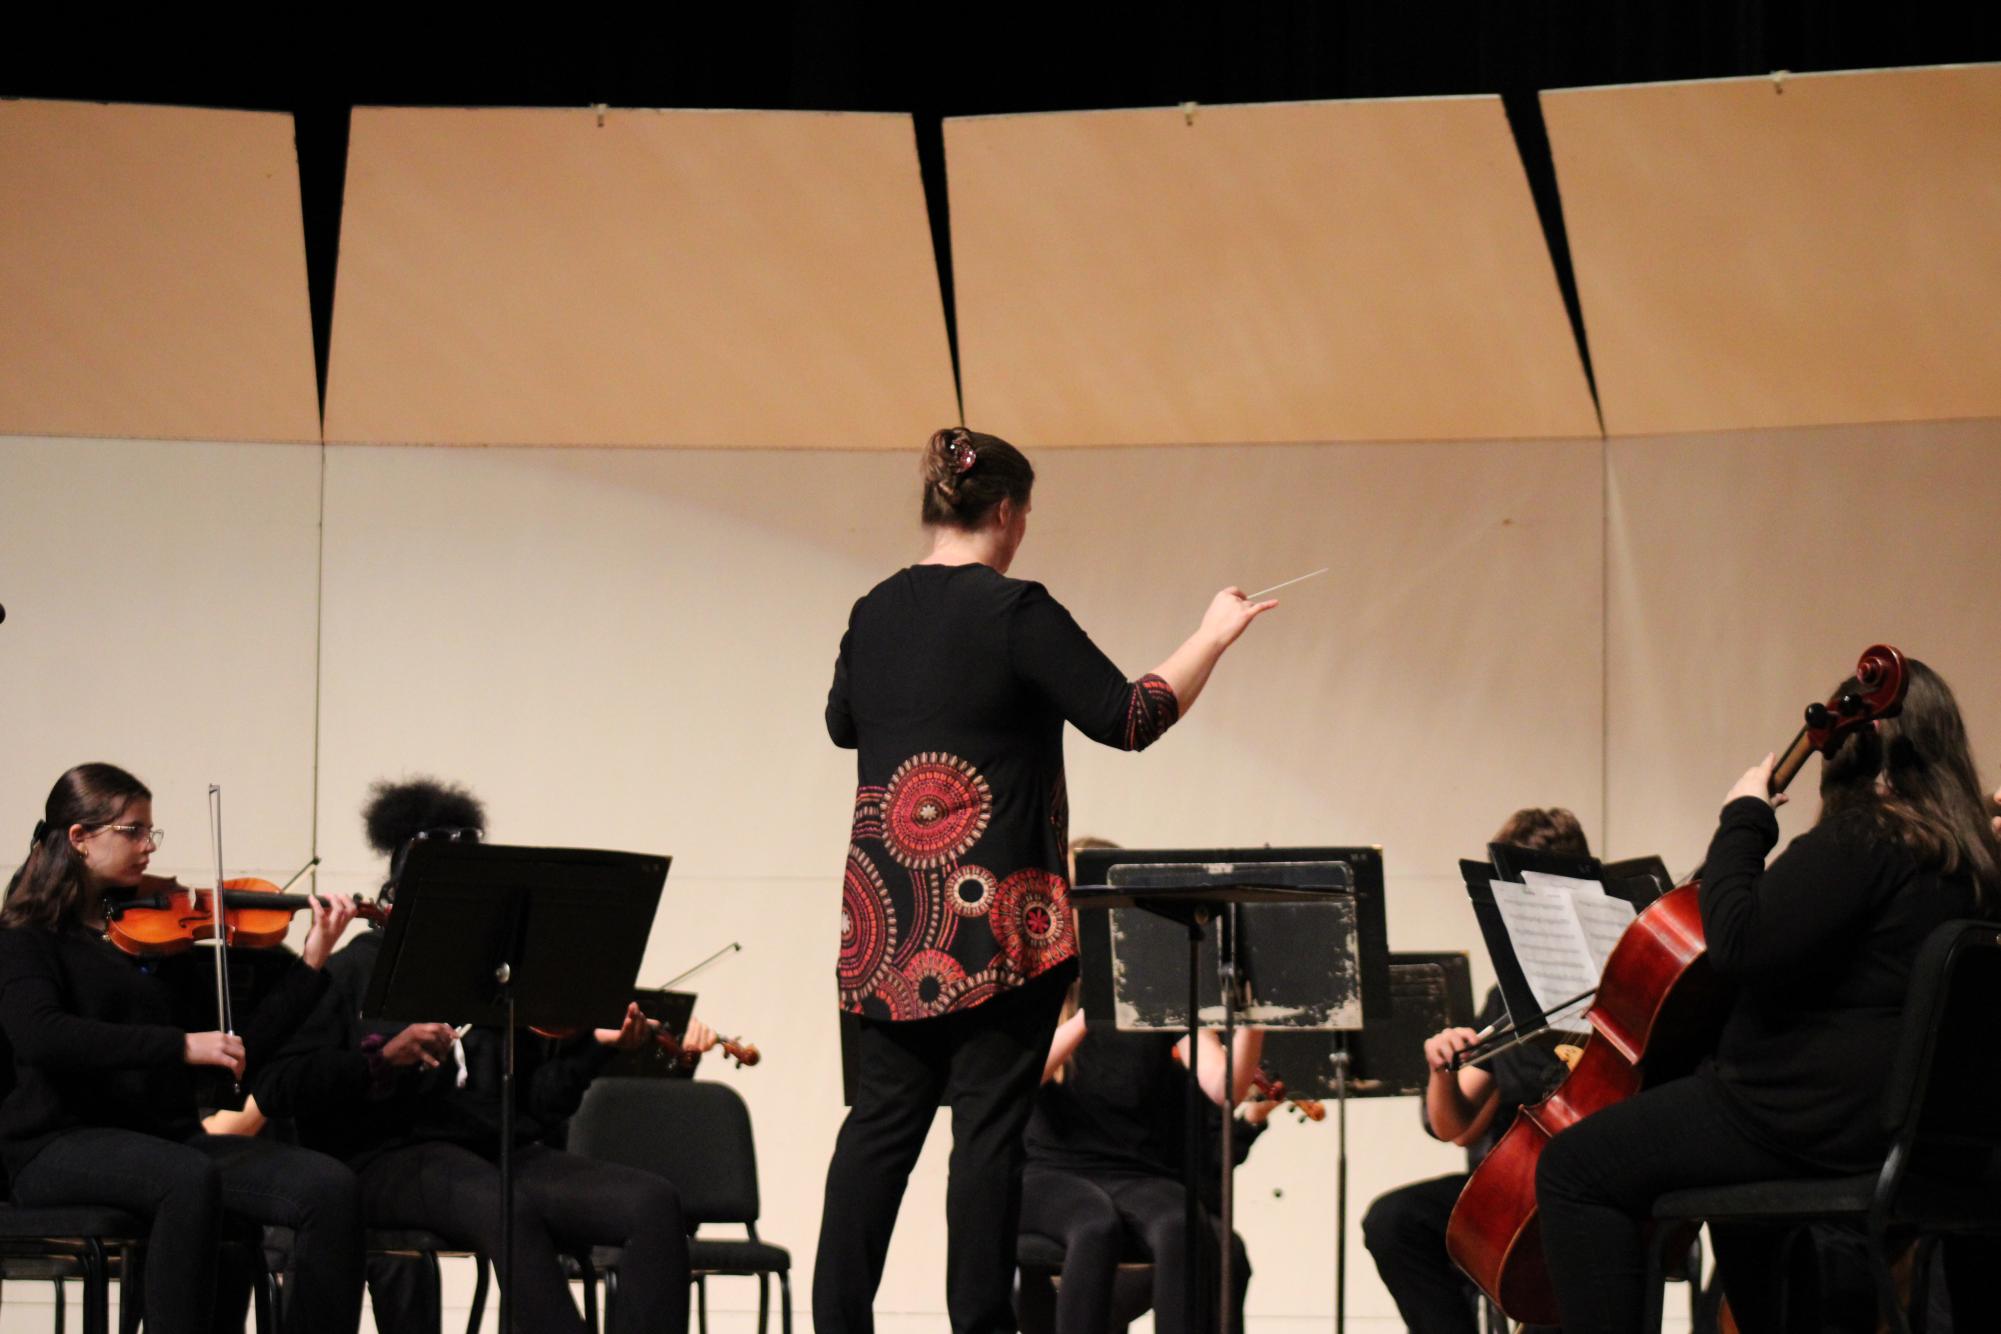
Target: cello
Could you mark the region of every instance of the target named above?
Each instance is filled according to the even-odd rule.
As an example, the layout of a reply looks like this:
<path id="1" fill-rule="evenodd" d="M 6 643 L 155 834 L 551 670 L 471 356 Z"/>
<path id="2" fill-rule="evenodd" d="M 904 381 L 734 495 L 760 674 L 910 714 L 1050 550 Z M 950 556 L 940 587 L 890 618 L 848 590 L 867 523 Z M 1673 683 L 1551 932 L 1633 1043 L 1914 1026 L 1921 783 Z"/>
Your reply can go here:
<path id="1" fill-rule="evenodd" d="M 1541 1238 L 1534 1182 L 1541 1151 L 1551 1138 L 1584 1117 L 1650 1086 L 1687 1073 L 1714 1045 L 1732 998 L 1707 962 L 1699 898 L 1700 870 L 1636 916 L 1609 956 L 1585 1020 L 1591 1033 L 1569 1075 L 1540 1103 L 1524 1107 L 1463 1188 L 1447 1228 L 1447 1250 L 1454 1262 L 1512 1319 L 1533 1325 L 1561 1323 Z M 1875 645 L 1860 656 L 1851 687 L 1807 708 L 1804 726 L 1774 765 L 1770 791 L 1781 793 L 1814 753 L 1829 753 L 1851 732 L 1899 712 L 1906 688 L 1904 658 L 1894 647 Z"/>

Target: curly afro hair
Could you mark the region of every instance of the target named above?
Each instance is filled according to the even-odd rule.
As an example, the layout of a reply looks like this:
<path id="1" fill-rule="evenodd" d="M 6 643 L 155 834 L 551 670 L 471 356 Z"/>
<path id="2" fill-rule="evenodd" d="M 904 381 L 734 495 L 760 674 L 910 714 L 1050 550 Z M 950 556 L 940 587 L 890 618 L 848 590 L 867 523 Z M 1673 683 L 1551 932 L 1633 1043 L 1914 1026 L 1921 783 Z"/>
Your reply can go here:
<path id="1" fill-rule="evenodd" d="M 481 803 L 462 787 L 423 777 L 396 782 L 381 779 L 372 785 L 362 815 L 369 844 L 380 854 L 392 855 L 422 833 L 442 829 L 485 829 L 485 812 Z"/>

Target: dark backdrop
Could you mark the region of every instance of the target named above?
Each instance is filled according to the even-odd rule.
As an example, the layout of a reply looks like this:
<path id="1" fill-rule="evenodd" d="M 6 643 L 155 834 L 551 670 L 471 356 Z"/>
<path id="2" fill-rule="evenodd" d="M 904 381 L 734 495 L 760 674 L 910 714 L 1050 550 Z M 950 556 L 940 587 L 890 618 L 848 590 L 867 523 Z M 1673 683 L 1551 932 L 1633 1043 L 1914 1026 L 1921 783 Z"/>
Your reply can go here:
<path id="1" fill-rule="evenodd" d="M 350 107 L 358 104 L 623 106 L 902 111 L 913 113 L 949 325 L 956 350 L 940 123 L 945 116 L 1020 111 L 1487 92 L 1503 95 L 1587 365 L 1557 191 L 1535 92 L 1541 88 L 2001 59 L 2001 7 L 1923 1 L 1825 4 L 1808 0 L 1492 0 L 1488 3 L 1328 0 L 1119 3 L 798 1 L 766 4 L 546 5 L 446 12 L 416 5 L 377 15 L 346 6 L 307 4 L 242 16 L 142 24 L 96 8 L 75 19 L 18 13 L 0 39 L 0 95 L 289 110 L 296 118 L 316 350 L 324 389 Z"/>

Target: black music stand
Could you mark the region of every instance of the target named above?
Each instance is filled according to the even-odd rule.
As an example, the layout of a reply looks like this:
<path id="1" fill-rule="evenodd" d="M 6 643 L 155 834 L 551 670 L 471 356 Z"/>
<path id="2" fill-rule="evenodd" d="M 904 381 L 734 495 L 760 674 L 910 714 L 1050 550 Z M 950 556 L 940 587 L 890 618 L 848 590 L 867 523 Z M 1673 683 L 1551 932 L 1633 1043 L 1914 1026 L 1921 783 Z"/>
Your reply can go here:
<path id="1" fill-rule="evenodd" d="M 1258 849 L 1234 850 L 1147 850 L 1095 849 L 1079 852 L 1072 901 L 1079 909 L 1139 908 L 1183 926 L 1187 943 L 1187 997 L 1183 1015 L 1190 1048 L 1184 1175 L 1186 1233 L 1192 1248 L 1207 1226 L 1199 1195 L 1202 1094 L 1196 1075 L 1199 1031 L 1205 1014 L 1219 1010 L 1223 1037 L 1225 1090 L 1234 1086 L 1233 1042 L 1242 969 L 1239 952 L 1243 934 L 1237 912 L 1239 905 L 1264 904 L 1325 907 L 1342 902 L 1352 908 L 1345 920 L 1360 940 L 1368 939 L 1351 866 L 1328 849 Z M 1220 1331 L 1230 1334 L 1234 1161 L 1233 1144 L 1234 1106 L 1225 1106 L 1221 1120 L 1221 1238 L 1218 1301 Z M 1370 961 L 1364 948 L 1343 962 L 1352 969 L 1352 1020 L 1358 1025 L 1370 974 L 1387 974 L 1386 960 Z M 1203 1006 L 1204 928 L 1212 921 L 1218 926 L 1213 953 L 1219 1006 Z M 1190 1311 L 1202 1309 L 1205 1267 L 1190 1260 L 1186 1301 Z M 1099 949 L 1092 973 L 1110 977 L 1110 951 Z M 1373 913 L 1380 919 L 1382 906 L 1377 895 Z"/>
<path id="2" fill-rule="evenodd" d="M 396 904 L 364 998 L 363 1017 L 398 1022 L 438 1021 L 498 1026 L 503 1032 L 500 1144 L 501 1206 L 500 1328 L 512 1334 L 512 1238 L 515 1029 L 524 1025 L 549 1031 L 618 1025 L 632 994 L 670 861 L 668 857 L 596 850 L 546 849 L 422 839 L 412 843 L 397 887 Z"/>

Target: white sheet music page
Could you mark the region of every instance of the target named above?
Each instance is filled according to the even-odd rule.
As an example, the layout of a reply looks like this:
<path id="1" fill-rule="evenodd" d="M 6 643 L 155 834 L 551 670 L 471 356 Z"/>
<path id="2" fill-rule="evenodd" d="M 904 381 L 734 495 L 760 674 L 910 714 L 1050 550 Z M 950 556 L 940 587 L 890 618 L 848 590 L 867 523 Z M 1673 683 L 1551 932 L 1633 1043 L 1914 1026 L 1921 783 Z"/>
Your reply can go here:
<path id="1" fill-rule="evenodd" d="M 1637 915 L 1632 905 L 1625 900 L 1607 894 L 1600 882 L 1529 870 L 1523 870 L 1523 881 L 1531 886 L 1562 891 L 1570 895 L 1594 964 L 1594 977 L 1601 975 L 1612 950 Z"/>
<path id="2" fill-rule="evenodd" d="M 1552 1008 L 1595 987 L 1600 975 L 1571 893 L 1563 889 L 1493 880 L 1490 887 L 1518 961 L 1535 998 L 1553 1028 L 1572 1021 L 1588 1007 L 1588 999 L 1559 1012 Z"/>

